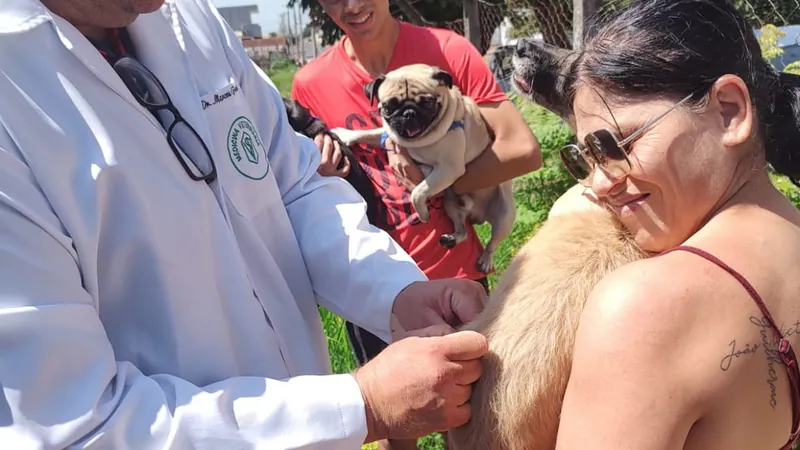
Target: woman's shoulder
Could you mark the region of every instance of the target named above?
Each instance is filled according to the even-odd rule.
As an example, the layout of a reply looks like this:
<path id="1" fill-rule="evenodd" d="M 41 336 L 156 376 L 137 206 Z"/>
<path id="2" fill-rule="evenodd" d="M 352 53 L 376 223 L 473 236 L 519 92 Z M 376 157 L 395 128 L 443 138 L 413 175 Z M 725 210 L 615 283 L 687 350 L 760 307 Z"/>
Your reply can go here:
<path id="1" fill-rule="evenodd" d="M 684 247 L 670 252 L 637 261 L 623 266 L 608 275 L 595 286 L 587 303 L 584 314 L 587 325 L 602 319 L 635 320 L 647 324 L 652 320 L 664 327 L 679 327 L 690 326 L 683 319 L 709 313 L 723 306 L 729 310 L 740 304 L 742 310 L 750 311 L 756 304 L 742 283 L 752 276 L 759 280 L 753 259 L 748 259 L 748 264 L 737 264 L 749 254 L 756 255 L 756 250 L 742 249 L 738 258 L 730 258 L 732 250 L 728 249 L 721 258 L 716 257 L 714 250 L 706 251 L 697 247 Z M 734 260 L 730 266 L 725 262 L 729 259 Z M 743 300 L 733 302 L 732 296 Z"/>
<path id="2" fill-rule="evenodd" d="M 730 341 L 743 332 L 748 332 L 748 319 L 754 305 L 745 299 L 739 301 L 735 298 L 748 295 L 744 290 L 733 294 L 736 281 L 724 271 L 715 269 L 705 260 L 687 252 L 672 252 L 623 266 L 602 280 L 591 293 L 584 309 L 578 329 L 575 357 L 594 359 L 596 363 L 611 359 L 628 368 L 631 374 L 640 372 L 642 383 L 652 383 L 650 376 L 657 374 L 661 383 L 669 384 L 671 375 L 674 382 L 682 384 L 683 395 L 687 397 L 707 391 L 707 382 L 720 374 L 719 363 Z"/>
<path id="3" fill-rule="evenodd" d="M 584 332 L 598 333 L 610 340 L 634 334 L 640 338 L 659 345 L 666 344 L 674 345 L 676 338 L 686 334 L 687 328 L 695 326 L 694 321 L 688 320 L 697 314 L 698 303 L 703 297 L 708 278 L 699 276 L 703 269 L 694 261 L 678 253 L 648 258 L 625 265 L 606 276 L 592 291 L 584 309 L 579 328 Z"/>

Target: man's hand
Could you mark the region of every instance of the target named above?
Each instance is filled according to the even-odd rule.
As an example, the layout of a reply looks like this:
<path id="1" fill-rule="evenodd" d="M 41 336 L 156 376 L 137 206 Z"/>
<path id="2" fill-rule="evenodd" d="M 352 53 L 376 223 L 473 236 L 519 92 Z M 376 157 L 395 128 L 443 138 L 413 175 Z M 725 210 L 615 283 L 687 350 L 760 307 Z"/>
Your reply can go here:
<path id="1" fill-rule="evenodd" d="M 482 372 L 480 360 L 488 351 L 488 343 L 485 337 L 475 332 L 465 331 L 438 337 L 410 337 L 394 343 L 355 373 L 355 377 L 360 386 L 366 406 L 368 430 L 367 443 L 382 439 L 413 439 L 435 432 L 441 432 L 464 424 L 471 418 L 471 409 L 468 402 L 471 395 L 471 384 L 478 380 Z"/>
<path id="2" fill-rule="evenodd" d="M 343 158 L 343 153 L 339 143 L 326 133 L 320 133 L 315 136 L 314 141 L 321 150 L 321 161 L 317 170 L 320 175 L 325 176 L 333 176 L 346 177 L 350 169 L 350 162 L 347 158 Z M 341 168 L 336 168 L 343 159 L 343 164 Z"/>
<path id="3" fill-rule="evenodd" d="M 397 178 L 404 185 L 408 191 L 412 191 L 424 178 L 423 173 L 409 155 L 407 151 L 393 143 L 391 139 L 387 139 L 385 143 L 389 165 Z"/>
<path id="4" fill-rule="evenodd" d="M 444 336 L 453 333 L 454 331 L 452 327 L 448 325 L 444 324 L 434 325 L 424 328 L 410 331 L 405 334 L 404 338 L 415 336 L 416 337 L 429 337 Z"/>
<path id="5" fill-rule="evenodd" d="M 398 295 L 395 300 L 392 312 L 403 329 L 408 332 L 434 326 L 448 326 L 455 329 L 475 319 L 485 306 L 487 298 L 484 288 L 477 282 L 465 279 L 444 279 L 413 283 L 402 290 Z"/>

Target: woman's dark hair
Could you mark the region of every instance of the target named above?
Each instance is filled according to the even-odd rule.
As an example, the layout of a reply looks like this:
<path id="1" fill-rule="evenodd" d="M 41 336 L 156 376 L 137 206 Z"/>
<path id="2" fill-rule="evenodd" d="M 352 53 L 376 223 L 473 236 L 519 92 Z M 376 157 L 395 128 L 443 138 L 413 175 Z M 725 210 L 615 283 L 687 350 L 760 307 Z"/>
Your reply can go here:
<path id="1" fill-rule="evenodd" d="M 623 97 L 627 95 L 656 96 L 670 95 L 680 99 L 695 92 L 694 101 L 702 100 L 717 79 L 726 74 L 738 75 L 748 86 L 758 121 L 760 136 L 766 148 L 766 159 L 776 171 L 790 178 L 798 186 L 800 182 L 800 128 L 798 114 L 800 110 L 800 77 L 786 73 L 779 73 L 762 57 L 760 47 L 752 29 L 742 14 L 728 0 L 636 0 L 632 5 L 616 13 L 597 17 L 589 27 L 578 57 L 573 65 L 567 90 L 571 98 L 580 79 L 614 95 Z"/>

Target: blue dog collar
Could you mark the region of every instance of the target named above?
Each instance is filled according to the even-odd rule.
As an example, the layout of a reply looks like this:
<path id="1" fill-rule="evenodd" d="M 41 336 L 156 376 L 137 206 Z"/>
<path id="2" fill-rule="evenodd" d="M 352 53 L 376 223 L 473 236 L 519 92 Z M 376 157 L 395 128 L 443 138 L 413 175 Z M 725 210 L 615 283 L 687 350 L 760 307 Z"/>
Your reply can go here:
<path id="1" fill-rule="evenodd" d="M 386 151 L 386 142 L 389 137 L 388 133 L 385 131 L 381 134 L 380 143 L 381 148 L 385 149 Z M 448 132 L 449 131 L 460 128 L 464 128 L 464 123 L 461 121 L 454 121 L 449 128 Z"/>
<path id="2" fill-rule="evenodd" d="M 385 131 L 384 131 L 381 136 L 380 143 L 380 147 L 385 150 L 389 150 L 386 147 L 386 141 L 389 137 L 388 133 Z"/>

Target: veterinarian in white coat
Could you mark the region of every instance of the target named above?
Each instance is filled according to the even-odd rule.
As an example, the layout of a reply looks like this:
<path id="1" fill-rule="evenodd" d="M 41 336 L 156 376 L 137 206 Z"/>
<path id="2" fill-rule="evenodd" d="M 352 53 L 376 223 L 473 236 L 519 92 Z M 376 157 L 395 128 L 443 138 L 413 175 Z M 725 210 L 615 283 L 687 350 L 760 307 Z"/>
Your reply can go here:
<path id="1" fill-rule="evenodd" d="M 191 179 L 168 144 L 165 129 L 135 98 L 112 67 L 74 25 L 37 0 L 2 0 L 0 7 L 0 381 L 0 449 L 81 447 L 144 450 L 170 448 L 355 449 L 368 433 L 365 400 L 354 375 L 328 375 L 330 368 L 317 303 L 388 340 L 391 306 L 406 329 L 420 328 L 436 322 L 418 308 L 438 302 L 465 309 L 443 313 L 470 315 L 481 300 L 479 285 L 422 283 L 406 287 L 425 278 L 412 261 L 387 235 L 367 226 L 364 203 L 342 179 L 318 177 L 319 152 L 312 141 L 298 137 L 288 126 L 278 91 L 250 61 L 239 40 L 204 0 L 43 0 L 74 12 L 82 5 L 99 19 L 111 17 L 115 6 L 153 7 L 128 26 L 138 59 L 160 80 L 172 101 L 209 149 L 210 160 L 199 142 L 177 132 L 176 139 L 200 173 L 215 165 L 216 176 L 210 183 Z M 161 117 L 166 127 L 173 120 L 169 113 Z"/>

